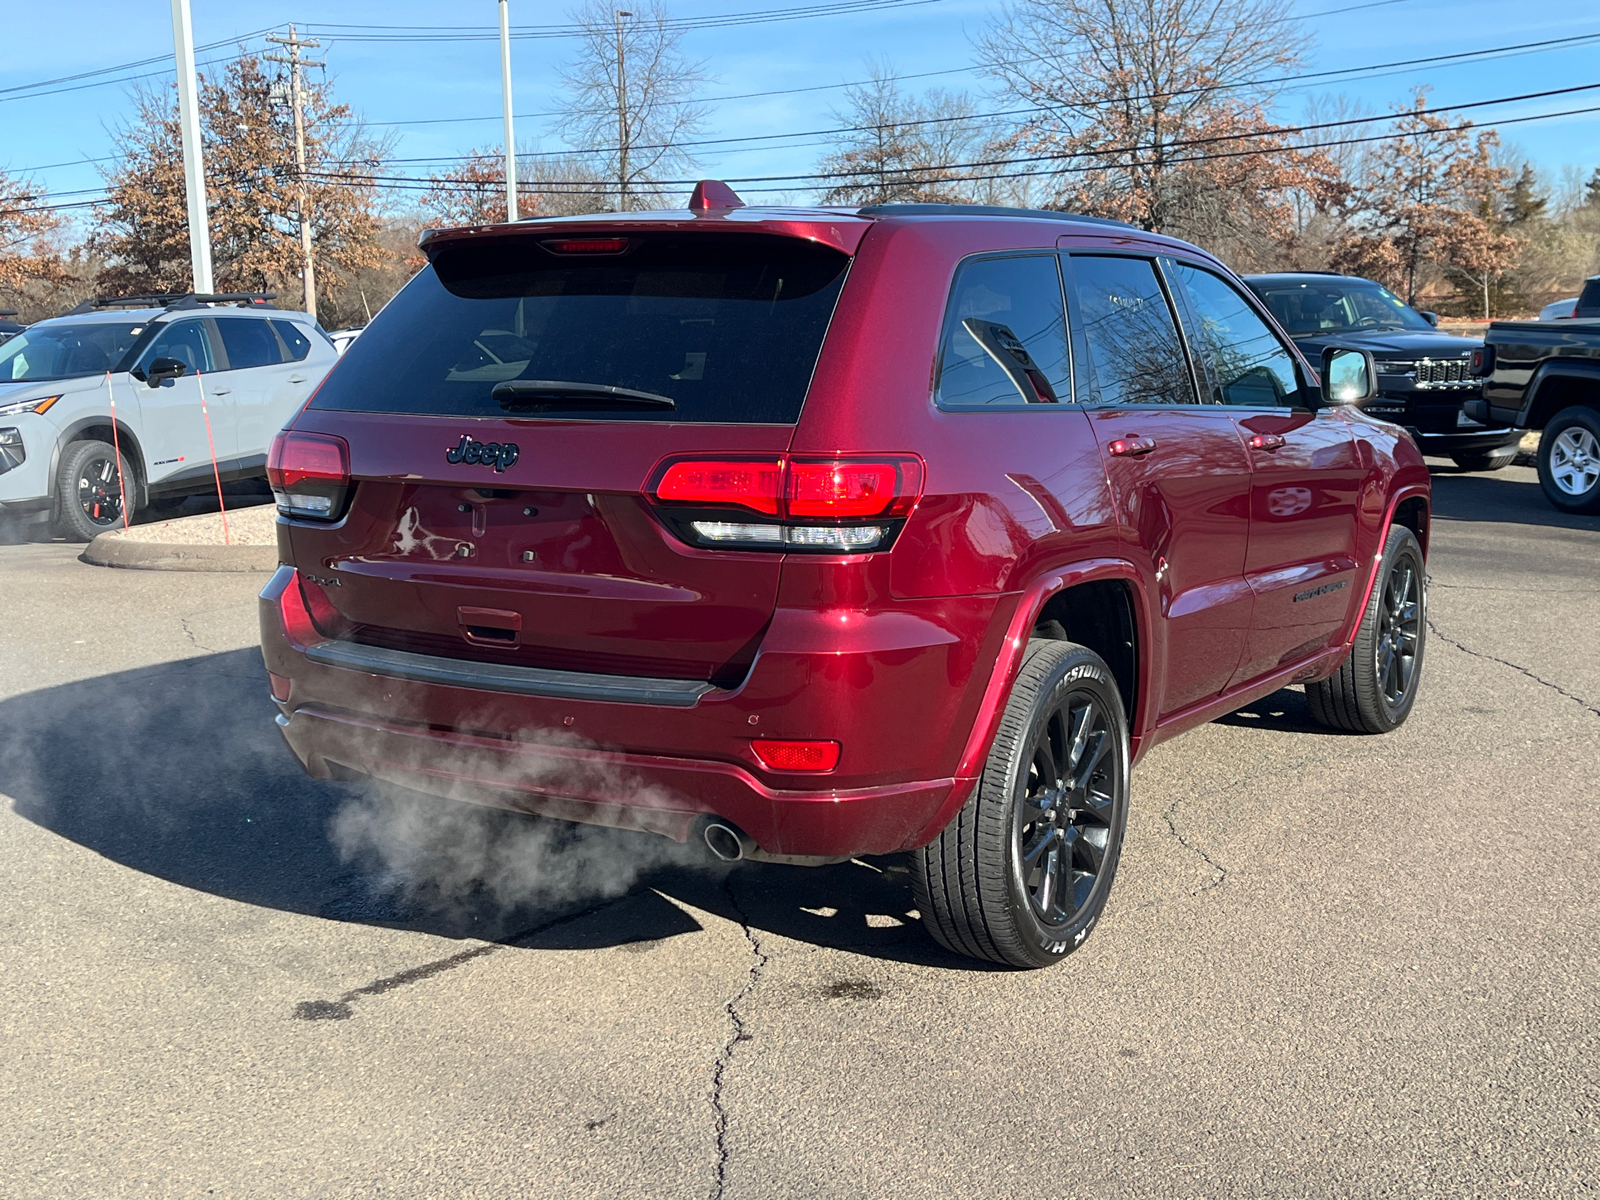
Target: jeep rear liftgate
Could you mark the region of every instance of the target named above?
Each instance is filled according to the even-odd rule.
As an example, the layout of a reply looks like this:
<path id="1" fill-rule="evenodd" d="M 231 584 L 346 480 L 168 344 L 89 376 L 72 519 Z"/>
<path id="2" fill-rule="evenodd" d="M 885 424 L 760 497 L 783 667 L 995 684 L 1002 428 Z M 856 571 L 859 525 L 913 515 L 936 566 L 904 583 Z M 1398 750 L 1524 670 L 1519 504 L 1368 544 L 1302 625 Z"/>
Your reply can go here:
<path id="1" fill-rule="evenodd" d="M 713 461 L 738 472 L 780 462 L 788 447 L 850 258 L 839 250 L 800 238 L 745 233 L 631 232 L 626 236 L 552 235 L 546 230 L 430 247 L 434 260 L 351 350 L 276 451 L 275 481 L 295 516 L 288 540 L 323 633 L 360 646 L 531 668 L 734 683 L 745 675 L 776 602 L 784 545 L 749 547 L 699 544 L 691 526 L 664 521 L 647 490 L 667 460 Z"/>

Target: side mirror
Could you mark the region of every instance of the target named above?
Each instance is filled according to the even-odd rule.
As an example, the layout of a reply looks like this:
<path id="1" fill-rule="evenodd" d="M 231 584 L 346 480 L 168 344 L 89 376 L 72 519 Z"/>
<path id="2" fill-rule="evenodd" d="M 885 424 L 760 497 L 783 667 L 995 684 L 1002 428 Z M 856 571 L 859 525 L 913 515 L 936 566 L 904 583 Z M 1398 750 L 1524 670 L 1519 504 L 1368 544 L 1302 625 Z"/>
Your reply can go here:
<path id="1" fill-rule="evenodd" d="M 1321 378 L 1324 403 L 1328 405 L 1341 405 L 1356 404 L 1374 397 L 1377 393 L 1377 370 L 1372 353 L 1364 350 L 1334 347 L 1323 350 L 1321 365 Z"/>
<path id="2" fill-rule="evenodd" d="M 168 357 L 158 357 L 149 363 L 146 374 L 147 386 L 154 388 L 161 386 L 164 382 L 182 377 L 186 372 L 188 366 L 180 360 Z"/>
<path id="3" fill-rule="evenodd" d="M 1419 314 L 1431 325 L 1437 327 L 1439 323 L 1439 316 L 1436 312 L 1424 311 Z"/>

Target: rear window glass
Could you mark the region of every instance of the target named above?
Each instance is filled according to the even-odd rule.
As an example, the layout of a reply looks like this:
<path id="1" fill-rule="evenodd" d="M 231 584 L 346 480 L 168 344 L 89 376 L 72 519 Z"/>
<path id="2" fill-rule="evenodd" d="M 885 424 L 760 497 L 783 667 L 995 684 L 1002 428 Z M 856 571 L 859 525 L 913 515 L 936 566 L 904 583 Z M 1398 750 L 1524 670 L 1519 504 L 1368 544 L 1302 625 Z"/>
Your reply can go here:
<path id="1" fill-rule="evenodd" d="M 839 251 L 795 239 L 735 234 L 652 236 L 633 236 L 622 254 L 555 254 L 528 237 L 445 248 L 386 308 L 350 347 L 312 401 L 317 409 L 467 416 L 535 415 L 557 418 L 787 424 L 796 423 L 849 260 Z M 623 389 L 637 395 L 606 403 L 585 400 L 599 388 Z M 502 387 L 497 400 L 495 386 L 521 380 L 520 389 Z"/>
<path id="2" fill-rule="evenodd" d="M 311 346 L 309 338 L 293 321 L 275 319 L 269 322 L 282 340 L 287 351 L 289 361 L 300 361 L 306 358 Z M 332 344 L 331 339 L 318 327 L 319 331 Z"/>
<path id="3" fill-rule="evenodd" d="M 957 275 L 946 315 L 936 402 L 946 408 L 970 408 L 1068 402 L 1072 399 L 1064 306 L 1056 255 L 978 259 L 964 263 Z"/>

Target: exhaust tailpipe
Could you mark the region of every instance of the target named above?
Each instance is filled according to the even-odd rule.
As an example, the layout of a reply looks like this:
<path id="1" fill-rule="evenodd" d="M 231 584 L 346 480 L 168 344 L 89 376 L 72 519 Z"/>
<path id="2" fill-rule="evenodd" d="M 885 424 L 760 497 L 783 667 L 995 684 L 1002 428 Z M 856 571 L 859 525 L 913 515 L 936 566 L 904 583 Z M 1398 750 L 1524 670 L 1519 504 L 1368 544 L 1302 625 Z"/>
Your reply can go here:
<path id="1" fill-rule="evenodd" d="M 754 844 L 749 837 L 730 825 L 719 822 L 711 822 L 706 825 L 703 832 L 704 841 L 713 855 L 724 862 L 735 862 L 743 859 Z"/>

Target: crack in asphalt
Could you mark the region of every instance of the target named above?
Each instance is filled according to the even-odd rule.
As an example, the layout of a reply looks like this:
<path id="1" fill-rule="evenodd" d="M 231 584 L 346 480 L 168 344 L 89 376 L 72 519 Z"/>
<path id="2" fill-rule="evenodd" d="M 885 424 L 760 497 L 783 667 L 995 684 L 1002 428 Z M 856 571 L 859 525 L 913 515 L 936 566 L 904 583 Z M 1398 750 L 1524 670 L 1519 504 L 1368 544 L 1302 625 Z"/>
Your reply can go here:
<path id="1" fill-rule="evenodd" d="M 1600 718 L 1600 709 L 1584 698 L 1567 690 L 1559 685 L 1536 674 L 1528 668 L 1494 655 L 1472 649 L 1442 633 L 1431 617 L 1427 621 L 1428 629 L 1432 635 L 1468 655 L 1505 666 L 1520 673 L 1579 705 L 1592 715 Z"/>
<path id="2" fill-rule="evenodd" d="M 1198 895 L 1202 892 L 1220 887 L 1227 879 L 1228 869 L 1216 861 L 1202 848 L 1188 840 L 1178 829 L 1175 818 L 1178 807 L 1184 802 L 1181 798 L 1173 801 L 1163 812 L 1162 816 L 1172 836 L 1183 846 L 1198 856 L 1216 873 L 1215 878 L 1193 891 L 1190 895 Z"/>
<path id="3" fill-rule="evenodd" d="M 728 1114 L 723 1097 L 725 1078 L 732 1059 L 734 1048 L 739 1042 L 752 1040 L 745 1021 L 738 1010 L 738 1005 L 754 990 L 770 958 L 763 950 L 734 891 L 731 871 L 724 881 L 724 886 L 753 957 L 744 987 L 726 1003 L 725 1010 L 729 1019 L 729 1035 L 714 1064 L 712 1074 L 711 1106 L 713 1111 L 716 1159 L 714 1177 L 709 1195 L 711 1200 L 722 1200 L 726 1183 L 726 1170 L 729 1156 L 727 1145 Z"/>
<path id="4" fill-rule="evenodd" d="M 381 978 L 347 991 L 335 1000 L 318 999 L 298 1002 L 293 1013 L 294 1018 L 301 1020 L 345 1020 L 355 1016 L 351 1003 L 365 996 L 381 995 L 407 985 L 425 980 L 454 969 L 476 959 L 517 947 L 540 934 L 562 925 L 591 915 L 620 902 L 619 898 L 544 922 L 521 932 L 502 942 L 488 943 Z"/>

